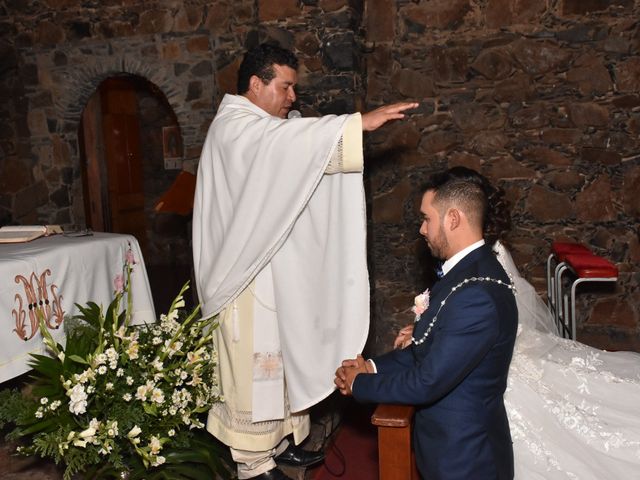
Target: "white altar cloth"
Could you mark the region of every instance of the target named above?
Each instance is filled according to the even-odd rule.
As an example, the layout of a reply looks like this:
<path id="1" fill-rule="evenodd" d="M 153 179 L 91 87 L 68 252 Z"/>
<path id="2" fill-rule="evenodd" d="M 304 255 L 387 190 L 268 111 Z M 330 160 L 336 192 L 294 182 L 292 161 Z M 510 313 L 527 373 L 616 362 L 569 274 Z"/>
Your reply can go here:
<path id="1" fill-rule="evenodd" d="M 40 309 L 53 337 L 60 343 L 64 344 L 63 322 L 65 318 L 79 313 L 76 304 L 84 305 L 90 300 L 106 308 L 113 300 L 116 289 L 121 286 L 126 258 L 134 262 L 131 278 L 131 287 L 133 306 L 132 323 L 155 322 L 155 315 L 150 287 L 142 255 L 137 240 L 131 235 L 96 233 L 90 236 L 70 237 L 59 235 L 40 238 L 26 243 L 0 244 L 0 382 L 8 380 L 28 371 L 29 353 L 44 353 L 44 346 L 39 332 L 35 308 Z"/>

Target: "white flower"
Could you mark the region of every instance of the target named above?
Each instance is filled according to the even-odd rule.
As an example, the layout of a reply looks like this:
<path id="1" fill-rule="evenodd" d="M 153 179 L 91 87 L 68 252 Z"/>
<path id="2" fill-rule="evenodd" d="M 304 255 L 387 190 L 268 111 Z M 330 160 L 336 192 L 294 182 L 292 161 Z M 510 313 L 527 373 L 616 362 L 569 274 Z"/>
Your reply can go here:
<path id="1" fill-rule="evenodd" d="M 96 432 L 98 431 L 100 426 L 100 422 L 96 419 L 98 418 L 94 418 L 90 421 L 89 426 L 92 428 L 96 430 Z"/>
<path id="2" fill-rule="evenodd" d="M 152 342 L 153 345 L 158 345 L 162 343 L 162 338 L 155 336 L 157 337 L 153 337 Z"/>
<path id="3" fill-rule="evenodd" d="M 138 436 L 142 431 L 136 424 L 127 434 L 127 437 L 130 438 L 134 438 Z"/>
<path id="4" fill-rule="evenodd" d="M 164 396 L 163 391 L 157 388 L 154 388 L 151 395 L 151 401 L 152 401 L 158 404 L 162 404 L 164 401 Z"/>
<path id="5" fill-rule="evenodd" d="M 82 384 L 76 384 L 72 389 L 67 391 L 67 396 L 71 397 L 70 398 L 69 409 L 71 413 L 76 414 L 82 414 L 86 412 L 87 402 L 87 394 Z"/>
<path id="6" fill-rule="evenodd" d="M 165 346 L 168 352 L 169 357 L 171 357 L 181 349 L 184 343 L 179 341 L 173 342 L 169 340 L 168 340 L 166 341 L 165 342 Z"/>
<path id="7" fill-rule="evenodd" d="M 115 336 L 120 339 L 124 339 L 124 338 L 126 331 L 125 326 L 123 325 L 121 325 L 115 333 Z"/>
<path id="8" fill-rule="evenodd" d="M 150 389 L 147 385 L 142 385 L 138 387 L 136 391 L 135 398 L 142 401 L 146 401 L 147 397 L 147 393 L 148 393 Z"/>
<path id="9" fill-rule="evenodd" d="M 112 382 L 107 382 L 105 385 L 105 389 L 106 391 L 110 391 L 113 390 L 114 386 Z"/>
<path id="10" fill-rule="evenodd" d="M 74 442 L 74 445 L 84 447 L 89 442 L 94 442 L 95 438 L 96 431 L 94 428 L 90 427 L 79 433 L 79 436 L 81 440 L 76 440 L 76 442 Z M 75 443 L 79 441 L 84 442 L 82 445 L 78 445 Z"/>
<path id="11" fill-rule="evenodd" d="M 132 399 L 132 395 L 130 393 L 126 393 L 121 397 L 127 402 L 128 402 Z"/>
<path id="12" fill-rule="evenodd" d="M 132 385 L 134 383 L 134 379 L 130 376 L 127 376 L 126 381 L 127 385 Z"/>
<path id="13" fill-rule="evenodd" d="M 122 368 L 118 368 L 116 372 L 116 376 L 118 377 L 122 377 L 124 374 L 124 370 Z"/>
<path id="14" fill-rule="evenodd" d="M 109 444 L 105 444 L 99 451 L 98 453 L 102 455 L 108 455 L 112 450 L 112 446 Z"/>
<path id="15" fill-rule="evenodd" d="M 200 360 L 200 353 L 201 351 L 200 350 L 196 352 L 188 352 L 187 355 L 187 359 L 189 363 L 189 364 L 193 364 Z"/>
<path id="16" fill-rule="evenodd" d="M 428 288 L 424 292 L 416 296 L 414 300 L 414 305 L 411 309 L 418 319 L 428 308 L 429 304 L 430 293 Z"/>
<path id="17" fill-rule="evenodd" d="M 47 397 L 43 397 L 40 399 L 40 403 L 43 405 L 46 405 L 49 401 Z"/>
<path id="18" fill-rule="evenodd" d="M 193 386 L 195 387 L 201 384 L 202 382 L 202 380 L 200 376 L 196 373 L 194 373 L 192 380 L 189 382 L 187 382 L 187 385 Z"/>
<path id="19" fill-rule="evenodd" d="M 40 408 L 34 413 L 35 417 L 39 419 L 42 418 L 43 418 L 43 413 L 41 409 Z"/>
<path id="20" fill-rule="evenodd" d="M 95 378 L 95 372 L 90 368 L 87 369 L 80 374 L 74 374 L 74 379 L 75 381 L 83 384 L 90 380 L 96 379 Z M 67 385 L 65 381 L 65 387 L 68 388 L 70 387 L 71 383 Z"/>
<path id="21" fill-rule="evenodd" d="M 107 357 L 105 353 L 100 353 L 102 354 L 98 354 L 95 359 L 95 365 L 98 366 L 103 364 L 106 363 L 107 359 Z"/>
<path id="22" fill-rule="evenodd" d="M 88 428 L 79 433 L 79 436 L 82 438 L 88 438 L 93 437 L 96 433 L 96 429 L 91 427 Z"/>
<path id="23" fill-rule="evenodd" d="M 152 365 L 156 370 L 161 371 L 163 368 L 163 362 L 158 358 L 156 358 L 152 363 Z"/>
<path id="24" fill-rule="evenodd" d="M 107 372 L 107 367 L 104 365 L 102 365 L 98 367 L 98 374 L 103 375 Z"/>
<path id="25" fill-rule="evenodd" d="M 176 433 L 174 429 L 173 428 L 171 429 L 167 432 L 167 434 L 169 437 L 173 437 L 175 434 Z"/>
<path id="26" fill-rule="evenodd" d="M 50 404 L 49 408 L 51 411 L 55 411 L 58 407 L 59 408 L 62 402 L 59 400 L 55 400 Z"/>
<path id="27" fill-rule="evenodd" d="M 127 356 L 128 354 L 129 359 L 134 360 L 138 358 L 139 356 L 139 345 L 137 341 L 132 341 L 126 350 Z"/>
<path id="28" fill-rule="evenodd" d="M 112 369 L 116 369 L 118 360 L 119 359 L 119 355 L 113 347 L 108 348 L 105 353 L 108 359 L 109 363 L 109 367 Z"/>
<path id="29" fill-rule="evenodd" d="M 149 444 L 150 452 L 152 455 L 156 455 L 159 453 L 162 448 L 160 441 L 156 436 L 152 436 Z"/>
<path id="30" fill-rule="evenodd" d="M 105 351 L 108 361 L 118 360 L 119 355 L 115 349 L 116 348 L 110 347 Z"/>
<path id="31" fill-rule="evenodd" d="M 157 456 L 155 460 L 150 464 L 153 466 L 158 466 L 164 463 L 165 463 L 165 457 L 161 456 Z"/>

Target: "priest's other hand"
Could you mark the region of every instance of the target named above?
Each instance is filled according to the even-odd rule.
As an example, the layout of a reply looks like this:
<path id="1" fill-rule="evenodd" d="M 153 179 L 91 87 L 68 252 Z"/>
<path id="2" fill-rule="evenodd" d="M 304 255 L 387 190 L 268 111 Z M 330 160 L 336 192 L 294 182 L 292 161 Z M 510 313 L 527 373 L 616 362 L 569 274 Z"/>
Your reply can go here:
<path id="1" fill-rule="evenodd" d="M 402 119 L 405 117 L 404 111 L 411 109 L 416 108 L 420 105 L 415 102 L 401 102 L 380 107 L 370 112 L 364 113 L 362 116 L 362 129 L 365 131 L 374 131 L 386 123 L 391 120 Z"/>

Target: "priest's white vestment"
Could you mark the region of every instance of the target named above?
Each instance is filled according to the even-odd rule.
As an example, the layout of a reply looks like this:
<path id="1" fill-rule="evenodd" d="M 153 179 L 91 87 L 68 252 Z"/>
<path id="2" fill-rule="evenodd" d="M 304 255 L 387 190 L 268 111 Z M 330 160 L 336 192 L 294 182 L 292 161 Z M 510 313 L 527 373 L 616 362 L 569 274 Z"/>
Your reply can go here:
<path id="1" fill-rule="evenodd" d="M 207 428 L 218 438 L 235 449 L 262 450 L 274 447 L 287 434 L 293 432 L 297 444 L 307 434 L 309 426 L 303 411 L 332 393 L 334 372 L 342 359 L 355 357 L 365 345 L 369 320 L 369 288 L 366 261 L 366 225 L 362 170 L 362 130 L 360 114 L 284 120 L 270 115 L 242 96 L 226 95 L 209 129 L 199 164 L 193 219 L 193 247 L 196 284 L 204 316 L 221 314 L 222 324 L 216 333 L 221 391 L 225 401 L 215 405 L 210 412 Z"/>

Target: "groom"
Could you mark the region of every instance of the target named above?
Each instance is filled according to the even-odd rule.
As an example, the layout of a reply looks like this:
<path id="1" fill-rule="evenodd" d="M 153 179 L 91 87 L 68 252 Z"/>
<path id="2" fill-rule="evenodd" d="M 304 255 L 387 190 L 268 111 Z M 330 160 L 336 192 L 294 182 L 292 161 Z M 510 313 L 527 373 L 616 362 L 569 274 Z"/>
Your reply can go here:
<path id="1" fill-rule="evenodd" d="M 490 248 L 483 240 L 483 224 L 488 208 L 488 201 L 482 186 L 468 179 L 449 178 L 443 184 L 434 177 L 424 190 L 421 206 L 422 222 L 420 230 L 434 256 L 445 261 L 442 267 L 444 276 L 433 286 L 427 308 L 415 324 L 412 343 L 408 348 L 393 351 L 367 362 L 361 357 L 344 361 L 336 373 L 335 383 L 344 395 L 352 394 L 358 401 L 416 405 L 414 447 L 419 471 L 425 479 L 513 479 L 513 453 L 508 421 L 503 401 L 509 366 L 513 351 L 518 321 L 516 303 L 509 279 Z"/>

